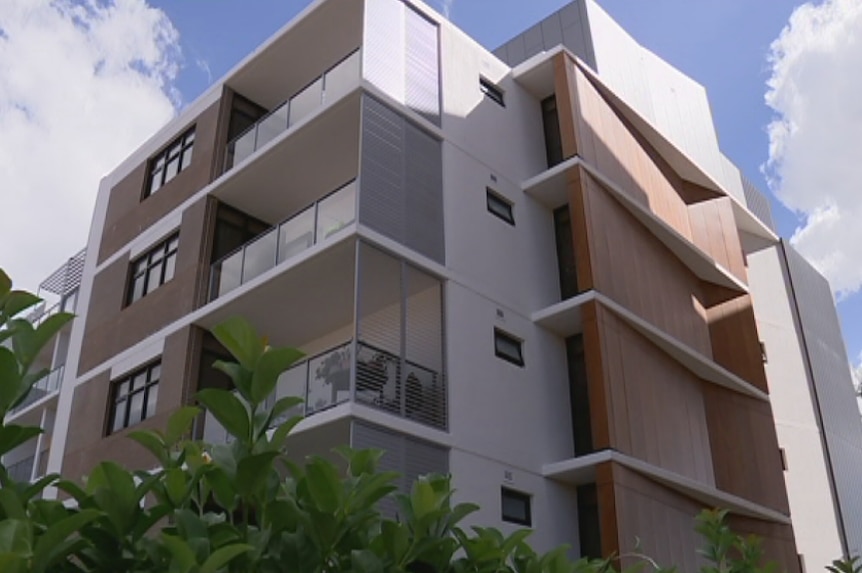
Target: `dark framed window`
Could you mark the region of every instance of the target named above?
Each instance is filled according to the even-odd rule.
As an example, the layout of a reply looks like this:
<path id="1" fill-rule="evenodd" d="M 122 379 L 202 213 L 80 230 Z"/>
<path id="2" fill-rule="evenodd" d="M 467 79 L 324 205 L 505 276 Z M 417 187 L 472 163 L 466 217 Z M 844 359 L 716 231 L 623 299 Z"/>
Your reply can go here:
<path id="1" fill-rule="evenodd" d="M 522 347 L 523 344 L 521 340 L 501 330 L 494 328 L 494 340 L 495 356 L 519 366 L 524 367 L 524 361 Z"/>
<path id="2" fill-rule="evenodd" d="M 555 94 L 541 101 L 547 163 L 549 168 L 563 161 L 562 141 Z"/>
<path id="3" fill-rule="evenodd" d="M 190 165 L 192 159 L 195 136 L 194 126 L 173 142 L 164 150 L 150 160 L 149 175 L 148 182 L 144 196 L 148 197 L 156 192 L 163 186 Z"/>
<path id="4" fill-rule="evenodd" d="M 175 272 L 179 235 L 176 233 L 156 246 L 148 252 L 132 262 L 127 299 L 128 305 L 143 297 L 173 278 Z"/>
<path id="5" fill-rule="evenodd" d="M 161 367 L 160 362 L 155 362 L 136 371 L 112 384 L 111 409 L 108 431 L 109 434 L 134 425 L 154 415 L 156 408 Z"/>
<path id="6" fill-rule="evenodd" d="M 489 212 L 506 222 L 514 226 L 513 204 L 490 188 L 486 188 L 487 201 L 487 208 Z"/>
<path id="7" fill-rule="evenodd" d="M 503 521 L 529 527 L 532 525 L 531 516 L 531 496 L 525 493 L 503 487 L 501 490 L 501 516 Z"/>
<path id="8" fill-rule="evenodd" d="M 504 93 L 497 85 L 482 77 L 480 77 L 480 91 L 489 99 L 493 101 L 502 107 L 505 107 L 504 97 Z"/>

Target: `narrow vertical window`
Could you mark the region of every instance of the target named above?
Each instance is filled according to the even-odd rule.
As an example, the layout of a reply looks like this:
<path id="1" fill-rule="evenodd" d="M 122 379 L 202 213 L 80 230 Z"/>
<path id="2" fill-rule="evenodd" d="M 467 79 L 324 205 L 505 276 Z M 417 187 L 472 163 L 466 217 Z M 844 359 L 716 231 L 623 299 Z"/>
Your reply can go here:
<path id="1" fill-rule="evenodd" d="M 513 212 L 513 204 L 491 189 L 486 187 L 486 198 L 487 210 L 491 213 L 509 224 L 514 226 L 515 222 Z"/>
<path id="2" fill-rule="evenodd" d="M 541 102 L 547 162 L 549 168 L 559 164 L 563 159 L 563 155 L 561 133 L 559 123 L 556 98 L 552 95 Z"/>

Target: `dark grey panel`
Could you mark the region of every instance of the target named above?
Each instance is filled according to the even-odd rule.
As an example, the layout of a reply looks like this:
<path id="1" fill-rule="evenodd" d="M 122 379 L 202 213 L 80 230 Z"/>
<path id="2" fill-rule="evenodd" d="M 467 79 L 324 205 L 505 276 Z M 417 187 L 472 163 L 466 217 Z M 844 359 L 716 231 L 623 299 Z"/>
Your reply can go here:
<path id="1" fill-rule="evenodd" d="M 440 142 L 414 125 L 405 118 L 366 94 L 363 105 L 363 124 L 360 181 L 359 218 L 361 223 L 440 263 L 445 263 L 443 228 L 442 182 L 442 151 Z"/>
<path id="2" fill-rule="evenodd" d="M 851 554 L 858 554 L 862 548 L 862 498 L 858 491 L 858 485 L 862 480 L 862 424 L 850 373 L 848 359 L 830 287 L 826 279 L 786 242 L 782 242 L 797 317 L 802 334 L 809 371 L 813 384 L 815 403 L 819 411 L 818 417 L 824 437 L 834 488 L 847 545 Z"/>
<path id="3" fill-rule="evenodd" d="M 510 66 L 514 67 L 541 52 L 550 50 L 561 44 L 595 70 L 596 66 L 589 24 L 584 3 L 580 0 L 575 0 L 493 51 L 495 55 Z"/>
<path id="4" fill-rule="evenodd" d="M 746 204 L 749 210 L 771 229 L 775 232 L 775 226 L 768 197 L 763 193 L 748 179 L 743 175 L 741 175 Z"/>
<path id="5" fill-rule="evenodd" d="M 449 454 L 448 449 L 386 429 L 359 422 L 353 422 L 351 444 L 354 449 L 379 449 L 385 452 L 380 461 L 378 469 L 382 471 L 397 471 L 401 476 L 396 483 L 401 493 L 409 493 L 415 480 L 422 476 L 430 474 L 449 474 Z M 392 498 L 383 501 L 379 506 L 384 515 L 393 516 L 397 510 L 397 505 Z"/>

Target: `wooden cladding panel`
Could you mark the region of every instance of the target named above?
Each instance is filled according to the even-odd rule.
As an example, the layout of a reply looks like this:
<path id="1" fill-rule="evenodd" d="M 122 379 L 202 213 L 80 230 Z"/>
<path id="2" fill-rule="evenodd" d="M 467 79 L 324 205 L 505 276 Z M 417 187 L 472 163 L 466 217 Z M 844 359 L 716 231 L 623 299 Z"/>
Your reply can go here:
<path id="1" fill-rule="evenodd" d="M 582 72 L 575 69 L 576 94 L 581 115 L 575 121 L 576 137 L 580 142 L 579 151 L 581 156 L 622 189 L 649 209 L 686 238 L 691 237 L 687 205 L 676 187 L 682 186 L 679 180 L 672 181 L 624 124 Z"/>
<path id="2" fill-rule="evenodd" d="M 609 446 L 616 450 L 654 465 L 709 485 L 715 485 L 701 380 L 630 327 L 621 318 L 597 303 L 595 312 L 601 349 L 601 362 L 605 365 L 602 382 L 611 440 Z M 585 340 L 596 334 L 592 329 L 585 333 Z"/>
<path id="3" fill-rule="evenodd" d="M 580 167 L 567 171 L 566 176 L 567 194 L 569 198 L 569 208 L 572 225 L 578 288 L 583 292 L 595 289 L 595 284 L 593 279 L 592 260 L 590 249 L 590 242 L 588 230 L 590 223 L 588 215 L 588 204 L 582 175 L 583 171 Z"/>
<path id="4" fill-rule="evenodd" d="M 722 490 L 789 515 L 782 467 L 771 408 L 768 403 L 704 382 L 703 387 L 716 487 Z"/>
<path id="5" fill-rule="evenodd" d="M 606 364 L 603 358 L 601 333 L 598 322 L 598 303 L 592 301 L 582 306 L 582 325 L 585 360 L 587 370 L 588 390 L 590 404 L 591 428 L 594 449 L 599 450 L 611 447 L 617 441 L 609 422 L 608 389 L 605 379 L 604 369 Z"/>
<path id="6" fill-rule="evenodd" d="M 755 535 L 761 539 L 764 556 L 763 562 L 775 561 L 780 564 L 778 570 L 787 573 L 802 573 L 799 564 L 792 526 L 788 525 L 768 522 L 736 515 L 731 515 L 728 519 L 728 523 L 734 532 L 743 535 Z"/>
<path id="7" fill-rule="evenodd" d="M 164 429 L 171 414 L 184 403 L 183 396 L 189 392 L 186 387 L 192 384 L 186 375 L 187 363 L 193 356 L 189 353 L 192 327 L 186 327 L 172 334 L 165 339 L 156 410 L 155 415 L 131 427 L 106 436 L 105 433 L 110 414 L 109 402 L 111 398 L 112 382 L 110 372 L 105 371 L 75 388 L 72 405 L 71 418 L 74 422 L 69 428 L 62 468 L 63 476 L 73 480 L 79 480 L 101 461 L 110 460 L 118 463 L 132 470 L 147 470 L 158 464 L 150 453 L 129 438 L 127 434 L 132 430 L 151 429 Z M 114 381 L 123 377 L 126 373 L 118 373 Z"/>
<path id="8" fill-rule="evenodd" d="M 755 318 L 750 295 L 742 295 L 711 307 L 707 311 L 713 358 L 716 362 L 764 392 L 768 392 L 768 384 L 766 378 Z"/>
<path id="9" fill-rule="evenodd" d="M 569 158 L 579 154 L 579 149 L 576 132 L 575 119 L 580 113 L 577 107 L 577 99 L 575 95 L 575 81 L 574 68 L 566 54 L 560 53 L 553 60 L 554 73 L 555 93 L 563 156 L 565 158 Z"/>
<path id="10" fill-rule="evenodd" d="M 747 282 L 747 273 L 742 253 L 741 242 L 736 227 L 731 200 L 726 197 L 689 205 L 689 209 L 693 243 L 710 256 L 718 263 L 743 282 Z"/>
<path id="11" fill-rule="evenodd" d="M 584 218 L 589 246 L 590 276 L 593 288 L 629 309 L 634 313 L 708 357 L 713 354 L 707 326 L 698 302 L 701 297 L 701 281 L 645 227 L 636 219 L 591 176 L 581 170 Z"/>

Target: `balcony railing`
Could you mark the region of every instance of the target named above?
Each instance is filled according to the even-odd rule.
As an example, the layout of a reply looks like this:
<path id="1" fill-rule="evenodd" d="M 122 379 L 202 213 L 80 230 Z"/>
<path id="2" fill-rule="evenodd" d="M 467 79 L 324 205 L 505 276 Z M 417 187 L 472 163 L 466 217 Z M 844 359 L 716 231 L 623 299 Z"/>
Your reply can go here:
<path id="1" fill-rule="evenodd" d="M 18 412 L 41 399 L 59 390 L 61 385 L 64 374 L 64 365 L 59 367 L 49 372 L 35 383 L 24 400 L 14 408 L 9 411 L 10 415 Z"/>
<path id="2" fill-rule="evenodd" d="M 244 132 L 228 143 L 225 161 L 225 171 L 240 163 L 292 126 L 299 122 L 318 108 L 339 98 L 355 86 L 360 77 L 360 51 L 356 50 L 293 96 L 273 110 Z"/>
<path id="3" fill-rule="evenodd" d="M 212 265 L 210 289 L 210 300 L 214 300 L 331 236 L 335 232 L 352 223 L 356 215 L 355 180 L 337 190 L 220 259 Z"/>
<path id="4" fill-rule="evenodd" d="M 444 379 L 440 373 L 368 344 L 357 342 L 357 351 L 355 389 L 355 401 L 435 428 L 447 429 L 447 389 Z M 279 378 L 275 393 L 270 399 L 270 406 L 275 400 L 288 396 L 303 397 L 303 402 L 276 419 L 272 425 L 277 425 L 296 415 L 308 416 L 351 400 L 351 375 L 353 343 L 348 342 L 309 358 L 287 370 Z M 224 443 L 228 441 L 228 435 L 208 411 L 205 416 L 204 439 L 211 443 Z"/>

